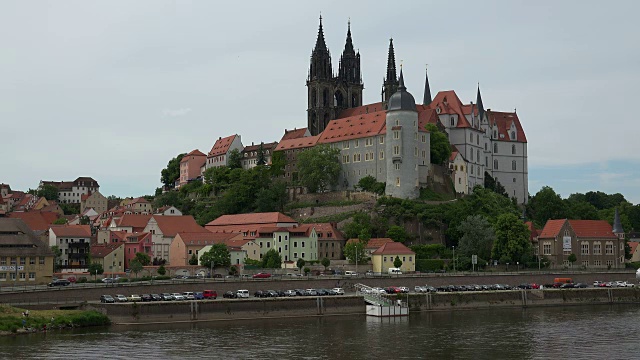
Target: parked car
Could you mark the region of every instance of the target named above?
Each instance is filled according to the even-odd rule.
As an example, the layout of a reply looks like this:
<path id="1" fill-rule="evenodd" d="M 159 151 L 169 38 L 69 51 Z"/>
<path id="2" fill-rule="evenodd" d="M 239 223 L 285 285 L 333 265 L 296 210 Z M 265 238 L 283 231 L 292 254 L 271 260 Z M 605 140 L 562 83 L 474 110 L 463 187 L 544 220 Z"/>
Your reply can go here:
<path id="1" fill-rule="evenodd" d="M 161 296 L 163 301 L 171 301 L 175 300 L 171 293 L 162 293 Z"/>
<path id="2" fill-rule="evenodd" d="M 236 295 L 237 298 L 249 298 L 249 291 L 245 289 L 241 289 L 243 290 L 237 290 Z"/>
<path id="3" fill-rule="evenodd" d="M 305 295 L 305 290 L 303 289 L 294 289 L 294 292 L 295 290 L 297 296 L 305 296 L 306 294 Z"/>
<path id="4" fill-rule="evenodd" d="M 266 292 L 265 290 L 266 297 L 278 297 L 278 293 L 274 290 L 267 290 Z"/>
<path id="5" fill-rule="evenodd" d="M 258 297 L 260 298 L 265 297 L 267 296 L 265 292 L 266 291 L 258 290 L 256 291 L 255 291 L 253 295 L 254 297 Z"/>
<path id="6" fill-rule="evenodd" d="M 317 295 L 320 296 L 325 296 L 329 295 L 329 291 L 326 289 L 320 288 L 316 290 Z"/>
<path id="7" fill-rule="evenodd" d="M 48 284 L 49 287 L 62 286 L 67 286 L 71 284 L 72 283 L 68 280 L 64 279 L 57 279 Z"/>
<path id="8" fill-rule="evenodd" d="M 183 294 L 179 293 L 172 293 L 171 295 L 173 296 L 174 300 L 179 301 L 181 301 L 186 300 Z"/>
<path id="9" fill-rule="evenodd" d="M 223 298 L 235 298 L 237 297 L 235 292 L 229 291 L 228 291 L 223 294 Z"/>
<path id="10" fill-rule="evenodd" d="M 142 299 L 139 295 L 135 294 L 130 295 L 128 298 L 127 297 L 128 301 L 136 302 L 134 301 L 142 301 Z"/>
<path id="11" fill-rule="evenodd" d="M 336 295 L 344 295 L 345 293 L 343 288 L 333 288 L 332 290 L 336 292 Z"/>
<path id="12" fill-rule="evenodd" d="M 576 283 L 575 286 L 575 288 L 586 288 L 589 286 L 585 283 Z"/>
<path id="13" fill-rule="evenodd" d="M 217 292 L 214 290 L 204 290 L 203 293 L 204 298 L 207 299 L 213 299 L 213 300 L 217 299 Z"/>
<path id="14" fill-rule="evenodd" d="M 297 296 L 297 294 L 295 290 L 286 290 L 284 296 L 288 297 L 292 297 Z"/>
<path id="15" fill-rule="evenodd" d="M 271 276 L 271 274 L 269 273 L 264 273 L 260 272 L 260 273 L 255 274 L 251 277 L 256 278 L 270 278 Z"/>
<path id="16" fill-rule="evenodd" d="M 316 290 L 312 288 L 308 289 L 306 289 L 305 292 L 305 296 L 316 296 L 318 295 Z"/>
<path id="17" fill-rule="evenodd" d="M 101 295 L 100 299 L 101 303 L 114 303 L 115 301 L 115 299 L 110 295 Z"/>
<path id="18" fill-rule="evenodd" d="M 197 300 L 201 300 L 205 299 L 204 296 L 203 292 L 195 292 L 194 295 L 194 299 Z"/>
<path id="19" fill-rule="evenodd" d="M 186 301 L 187 300 L 195 300 L 194 293 L 192 292 L 185 292 L 182 294 Z"/>
<path id="20" fill-rule="evenodd" d="M 115 296 L 115 300 L 118 302 L 127 302 L 128 300 L 126 296 L 120 294 L 116 294 Z"/>
<path id="21" fill-rule="evenodd" d="M 594 281 L 593 284 L 594 287 L 600 287 L 601 283 L 602 284 L 604 283 L 601 281 Z"/>
<path id="22" fill-rule="evenodd" d="M 618 286 L 616 287 L 634 287 L 634 284 L 630 283 L 628 283 L 625 281 L 617 281 L 614 283 Z"/>
<path id="23" fill-rule="evenodd" d="M 367 270 L 365 274 L 365 276 L 373 276 L 374 274 L 375 273 L 371 270 Z"/>
<path id="24" fill-rule="evenodd" d="M 161 301 L 163 300 L 161 295 L 157 294 L 151 294 L 152 301 Z"/>
<path id="25" fill-rule="evenodd" d="M 344 275 L 347 276 L 358 276 L 357 272 L 353 271 L 345 271 Z"/>
<path id="26" fill-rule="evenodd" d="M 408 287 L 399 287 L 397 288 L 401 291 L 399 292 L 405 293 L 409 293 L 409 291 L 410 291 Z"/>
<path id="27" fill-rule="evenodd" d="M 562 288 L 575 288 L 575 284 L 573 283 L 564 283 L 559 287 Z"/>
<path id="28" fill-rule="evenodd" d="M 143 294 L 140 296 L 142 301 L 145 302 L 153 301 L 153 300 L 150 294 Z"/>
<path id="29" fill-rule="evenodd" d="M 115 281 L 115 279 L 109 277 L 107 278 L 103 278 L 101 281 L 104 283 L 114 283 Z"/>

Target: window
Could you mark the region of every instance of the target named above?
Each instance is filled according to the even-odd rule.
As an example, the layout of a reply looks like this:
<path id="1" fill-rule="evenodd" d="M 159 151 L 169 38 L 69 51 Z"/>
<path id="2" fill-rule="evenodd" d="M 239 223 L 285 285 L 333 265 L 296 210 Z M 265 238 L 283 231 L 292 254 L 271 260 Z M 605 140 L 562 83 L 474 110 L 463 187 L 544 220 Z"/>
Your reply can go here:
<path id="1" fill-rule="evenodd" d="M 285 251 L 289 250 L 288 249 L 288 245 L 286 243 L 285 245 Z"/>
<path id="2" fill-rule="evenodd" d="M 418 154 L 418 149 L 416 146 L 414 149 L 414 156 L 417 157 L 418 157 L 419 153 Z"/>
<path id="3" fill-rule="evenodd" d="M 551 255 L 551 244 L 550 242 L 547 242 L 543 243 L 543 255 Z"/>
<path id="4" fill-rule="evenodd" d="M 607 242 L 605 245 L 605 254 L 608 255 L 613 255 L 613 243 L 611 242 Z"/>
<path id="5" fill-rule="evenodd" d="M 8 258 L 5 257 L 0 257 L 0 265 L 6 265 L 7 261 L 6 259 Z"/>
<path id="6" fill-rule="evenodd" d="M 7 273 L 0 273 L 0 280 L 2 281 L 6 280 Z"/>
<path id="7" fill-rule="evenodd" d="M 278 242 L 282 242 L 282 237 L 280 234 L 278 237 Z"/>
<path id="8" fill-rule="evenodd" d="M 498 161 L 496 158 L 494 161 L 494 169 L 498 169 Z"/>
<path id="9" fill-rule="evenodd" d="M 365 141 L 365 146 L 372 146 L 373 144 L 373 138 L 366 138 Z"/>
<path id="10" fill-rule="evenodd" d="M 349 141 L 344 141 L 343 144 L 343 149 L 348 149 L 350 148 L 349 143 Z"/>
<path id="11" fill-rule="evenodd" d="M 613 266 L 613 260 L 607 260 L 606 263 L 607 267 Z"/>
<path id="12" fill-rule="evenodd" d="M 23 273 L 19 273 L 19 277 L 21 281 L 22 280 L 26 279 L 26 273 L 22 272 Z"/>
<path id="13" fill-rule="evenodd" d="M 355 148 L 359 147 L 359 141 L 357 138 L 354 142 L 354 146 Z"/>
<path id="14" fill-rule="evenodd" d="M 298 245 L 297 241 L 294 242 L 294 247 L 297 247 Z"/>
<path id="15" fill-rule="evenodd" d="M 474 134 L 470 133 L 470 140 L 469 140 L 471 144 L 473 141 L 473 135 Z"/>
<path id="16" fill-rule="evenodd" d="M 303 240 L 301 243 L 301 247 L 304 248 L 305 247 L 305 243 Z M 304 255 L 303 256 L 304 258 Z"/>
<path id="17" fill-rule="evenodd" d="M 454 117 L 450 117 L 450 125 L 451 127 L 455 126 L 455 121 Z"/>
<path id="18" fill-rule="evenodd" d="M 498 153 L 498 144 L 496 144 L 498 143 L 494 144 L 494 153 Z"/>
<path id="19" fill-rule="evenodd" d="M 400 155 L 399 146 L 395 145 L 393 148 L 394 153 L 392 154 L 395 155 Z"/>
<path id="20" fill-rule="evenodd" d="M 426 135 L 423 134 L 421 137 L 421 142 L 424 143 L 426 142 Z"/>
<path id="21" fill-rule="evenodd" d="M 406 261 L 406 257 L 404 255 L 402 259 L 403 262 Z"/>
<path id="22" fill-rule="evenodd" d="M 384 151 L 381 150 L 379 154 L 379 158 L 380 160 L 384 160 Z"/>
<path id="23" fill-rule="evenodd" d="M 588 242 L 582 242 L 581 245 L 581 255 L 589 255 L 589 246 Z"/>
<path id="24" fill-rule="evenodd" d="M 393 133 L 393 138 L 395 139 L 399 139 L 400 137 L 400 132 L 398 130 L 394 130 Z"/>
<path id="25" fill-rule="evenodd" d="M 20 265 L 25 265 L 26 263 L 26 258 L 24 257 L 20 257 Z"/>
<path id="26" fill-rule="evenodd" d="M 260 242 L 260 248 L 263 248 L 263 242 Z"/>
<path id="27" fill-rule="evenodd" d="M 395 170 L 400 170 L 400 163 L 396 163 L 394 164 L 395 166 Z"/>
<path id="28" fill-rule="evenodd" d="M 601 255 L 601 243 L 599 242 L 595 242 L 593 246 L 593 254 L 596 255 Z"/>
<path id="29" fill-rule="evenodd" d="M 270 242 L 267 242 L 266 245 L 267 248 L 270 248 Z"/>
<path id="30" fill-rule="evenodd" d="M 301 256 L 303 259 L 305 257 L 305 253 L 302 253 Z"/>
<path id="31" fill-rule="evenodd" d="M 587 260 L 582 260 L 581 265 L 585 267 L 589 267 L 589 261 Z"/>
<path id="32" fill-rule="evenodd" d="M 594 266 L 601 266 L 601 260 L 594 260 Z"/>
<path id="33" fill-rule="evenodd" d="M 387 257 L 385 256 L 383 260 L 385 262 L 387 262 Z"/>
<path id="34" fill-rule="evenodd" d="M 512 145 L 512 154 L 516 154 L 516 146 L 514 145 Z"/>
<path id="35" fill-rule="evenodd" d="M 514 160 L 512 160 L 512 170 L 516 170 L 516 161 Z"/>
<path id="36" fill-rule="evenodd" d="M 379 142 L 380 144 L 384 144 L 384 136 L 380 136 L 379 138 Z"/>
<path id="37" fill-rule="evenodd" d="M 30 272 L 29 275 L 29 280 L 35 280 L 36 275 L 35 272 Z"/>
<path id="38" fill-rule="evenodd" d="M 398 186 L 399 188 L 400 184 L 400 177 L 397 177 L 396 180 L 396 186 Z"/>
<path id="39" fill-rule="evenodd" d="M 296 254 L 295 252 L 293 257 L 296 258 L 298 258 L 297 254 L 298 256 L 297 252 Z"/>

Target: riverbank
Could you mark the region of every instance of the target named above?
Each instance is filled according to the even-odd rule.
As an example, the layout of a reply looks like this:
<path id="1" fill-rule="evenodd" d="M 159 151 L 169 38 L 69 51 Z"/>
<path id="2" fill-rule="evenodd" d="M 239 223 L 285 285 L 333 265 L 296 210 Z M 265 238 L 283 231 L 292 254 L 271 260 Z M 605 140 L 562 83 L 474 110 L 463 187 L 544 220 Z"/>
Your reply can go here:
<path id="1" fill-rule="evenodd" d="M 28 333 L 58 329 L 110 325 L 111 321 L 109 317 L 97 311 L 91 310 L 27 310 L 5 305 L 0 305 L 0 335 L 13 335 L 23 333 Z"/>
<path id="2" fill-rule="evenodd" d="M 161 323 L 223 321 L 230 320 L 287 318 L 292 317 L 318 317 L 348 315 L 366 315 L 366 309 L 363 296 L 351 296 L 303 297 L 281 298 L 220 299 L 213 301 L 191 301 L 87 305 L 86 308 L 96 309 L 106 314 L 114 324 L 125 325 Z M 590 288 L 586 289 L 556 289 L 437 293 L 417 294 L 402 294 L 389 296 L 407 302 L 411 312 L 423 312 L 507 308 L 554 307 L 581 305 L 626 304 L 640 304 L 640 289 L 632 288 Z"/>

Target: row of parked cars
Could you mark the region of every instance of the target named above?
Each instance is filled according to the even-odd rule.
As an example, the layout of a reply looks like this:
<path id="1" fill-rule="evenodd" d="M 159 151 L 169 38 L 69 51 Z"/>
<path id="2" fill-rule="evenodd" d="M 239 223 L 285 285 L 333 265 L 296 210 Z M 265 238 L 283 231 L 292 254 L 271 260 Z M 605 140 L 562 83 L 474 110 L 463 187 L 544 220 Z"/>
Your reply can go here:
<path id="1" fill-rule="evenodd" d="M 200 292 L 167 293 L 157 294 L 144 294 L 140 295 L 134 294 L 127 296 L 120 294 L 114 296 L 108 295 L 103 295 L 99 298 L 102 303 L 131 302 L 141 302 L 164 301 L 202 300 L 213 300 L 217 299 L 217 292 L 214 290 L 205 290 Z"/>
<path id="2" fill-rule="evenodd" d="M 616 281 L 608 282 L 598 281 L 594 281 L 593 286 L 596 287 L 632 287 L 636 286 L 632 283 L 629 283 L 625 281 Z"/>
<path id="3" fill-rule="evenodd" d="M 259 298 L 282 297 L 309 296 L 318 296 L 341 295 L 346 294 L 342 288 L 324 289 L 316 289 L 310 288 L 308 289 L 273 290 L 259 290 L 253 293 L 253 297 Z M 223 298 L 248 298 L 249 294 L 247 290 L 239 290 L 235 292 L 229 290 L 223 294 Z"/>

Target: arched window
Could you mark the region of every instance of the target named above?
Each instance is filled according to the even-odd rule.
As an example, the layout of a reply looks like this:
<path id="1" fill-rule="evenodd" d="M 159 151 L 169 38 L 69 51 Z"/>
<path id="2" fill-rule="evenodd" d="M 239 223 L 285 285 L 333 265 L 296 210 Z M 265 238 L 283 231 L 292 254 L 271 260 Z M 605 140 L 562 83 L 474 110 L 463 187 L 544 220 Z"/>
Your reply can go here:
<path id="1" fill-rule="evenodd" d="M 473 135 L 474 134 L 470 133 L 470 143 L 474 142 L 473 141 Z"/>
<path id="2" fill-rule="evenodd" d="M 496 142 L 494 145 L 494 153 L 498 153 L 498 145 Z"/>
<path id="3" fill-rule="evenodd" d="M 341 92 L 340 91 L 336 91 L 334 95 L 334 106 L 341 107 L 345 106 L 344 105 L 344 98 Z"/>
<path id="4" fill-rule="evenodd" d="M 516 154 L 516 146 L 514 145 L 512 145 L 512 154 Z"/>
<path id="5" fill-rule="evenodd" d="M 358 99 L 358 95 L 356 94 L 352 94 L 352 102 L 351 107 L 355 107 L 359 106 Z"/>
<path id="6" fill-rule="evenodd" d="M 311 99 L 311 104 L 310 108 L 316 107 L 317 105 L 317 98 L 316 89 L 314 89 L 312 90 Z"/>
<path id="7" fill-rule="evenodd" d="M 494 161 L 494 169 L 498 169 L 498 161 L 496 158 Z"/>
<path id="8" fill-rule="evenodd" d="M 328 106 L 329 104 L 329 94 L 328 89 L 325 88 L 323 91 L 323 96 L 322 94 L 323 103 L 322 101 L 323 106 Z"/>
<path id="9" fill-rule="evenodd" d="M 517 167 L 516 162 L 515 160 L 512 160 L 512 170 L 516 170 Z"/>
<path id="10" fill-rule="evenodd" d="M 516 135 L 515 131 L 511 131 L 511 139 L 514 140 L 516 139 Z"/>

